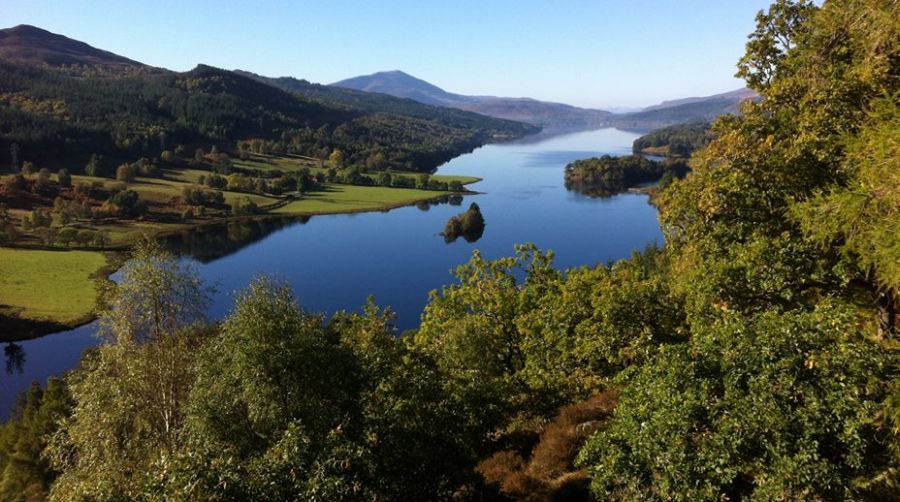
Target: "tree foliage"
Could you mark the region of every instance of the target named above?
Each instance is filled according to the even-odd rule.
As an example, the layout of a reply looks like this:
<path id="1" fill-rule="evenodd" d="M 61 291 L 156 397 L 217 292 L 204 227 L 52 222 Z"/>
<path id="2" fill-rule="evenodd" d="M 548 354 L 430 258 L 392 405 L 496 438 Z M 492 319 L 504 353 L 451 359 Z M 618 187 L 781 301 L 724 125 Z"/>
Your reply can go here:
<path id="1" fill-rule="evenodd" d="M 236 140 L 256 142 L 256 153 L 297 153 L 317 158 L 322 150 L 342 149 L 348 162 L 366 166 L 367 160 L 427 172 L 455 156 L 490 141 L 494 135 L 519 136 L 536 131 L 532 126 L 459 111 L 450 111 L 390 98 L 368 104 L 348 103 L 340 90 L 313 98 L 287 91 L 237 73 L 202 65 L 183 73 L 147 68 L 122 70 L 72 67 L 63 68 L 30 66 L 3 62 L 0 67 L 0 121 L 5 125 L 0 135 L 0 146 L 7 152 L 14 141 L 28 159 L 71 162 L 83 159 L 88 175 L 109 176 L 117 173 L 95 153 L 120 158 L 157 157 L 166 152 L 166 143 L 194 145 L 234 145 Z"/>
<path id="2" fill-rule="evenodd" d="M 635 155 L 643 153 L 660 154 L 669 157 L 690 157 L 693 152 L 705 146 L 710 140 L 710 132 L 711 124 L 707 122 L 693 122 L 684 124 L 679 124 L 655 130 L 634 140 L 632 148 Z"/>
<path id="3" fill-rule="evenodd" d="M 600 157 L 577 160 L 567 165 L 564 174 L 566 188 L 592 196 L 606 197 L 620 193 L 644 183 L 659 181 L 667 172 L 682 178 L 689 170 L 687 163 L 682 160 L 667 159 L 663 162 L 656 161 L 637 155 L 615 157 L 605 155 Z"/>
<path id="4" fill-rule="evenodd" d="M 473 202 L 467 211 L 449 219 L 442 234 L 446 242 L 453 242 L 461 236 L 468 242 L 475 242 L 482 237 L 485 227 L 485 221 L 478 205 Z"/>

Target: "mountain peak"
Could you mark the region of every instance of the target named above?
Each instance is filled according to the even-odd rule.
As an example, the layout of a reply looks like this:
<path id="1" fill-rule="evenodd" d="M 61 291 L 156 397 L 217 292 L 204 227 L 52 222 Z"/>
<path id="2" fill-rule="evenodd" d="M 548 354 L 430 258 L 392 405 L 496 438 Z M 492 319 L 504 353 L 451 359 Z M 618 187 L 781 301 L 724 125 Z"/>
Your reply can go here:
<path id="1" fill-rule="evenodd" d="M 435 85 L 399 70 L 392 70 L 351 78 L 330 85 L 334 86 L 368 92 L 375 92 L 413 100 L 425 104 L 455 108 L 503 119 L 528 123 L 549 129 L 568 130 L 589 129 L 603 125 L 610 114 L 604 111 L 584 109 L 562 104 L 541 101 L 530 98 L 509 98 L 489 96 L 472 96 L 450 93 Z"/>
<path id="2" fill-rule="evenodd" d="M 53 33 L 41 28 L 32 25 L 26 24 L 20 24 L 11 28 L 0 30 L 0 36 L 5 33 L 6 34 L 12 34 L 21 35 L 26 34 L 53 35 Z"/>
<path id="3" fill-rule="evenodd" d="M 448 102 L 457 100 L 459 96 L 449 93 L 434 85 L 400 70 L 378 72 L 367 75 L 350 78 L 331 84 L 333 86 L 347 88 L 369 92 L 376 92 L 415 100 L 427 104 L 439 106 L 446 106 Z"/>
<path id="4" fill-rule="evenodd" d="M 55 66 L 78 64 L 92 66 L 123 67 L 139 67 L 143 64 L 115 54 L 95 48 L 85 43 L 27 24 L 21 24 L 14 27 L 0 30 L 0 60 L 20 64 L 41 65 L 45 64 Z"/>

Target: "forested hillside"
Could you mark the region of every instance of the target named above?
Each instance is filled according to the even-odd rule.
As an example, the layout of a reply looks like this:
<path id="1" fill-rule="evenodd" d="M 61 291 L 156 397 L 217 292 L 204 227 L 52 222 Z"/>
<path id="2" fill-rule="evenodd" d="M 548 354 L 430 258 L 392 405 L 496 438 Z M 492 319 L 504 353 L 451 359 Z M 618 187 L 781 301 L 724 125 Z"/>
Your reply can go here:
<path id="1" fill-rule="evenodd" d="M 11 500 L 398 500 L 830 501 L 900 499 L 900 385 L 896 299 L 900 278 L 900 6 L 893 0 L 827 0 L 819 7 L 808 1 L 777 0 L 758 20 L 737 71 L 765 99 L 743 105 L 742 114 L 717 120 L 711 142 L 692 156 L 692 172 L 658 195 L 666 246 L 644 250 L 616 263 L 559 271 L 553 265 L 553 253 L 526 244 L 510 257 L 489 261 L 477 253 L 456 271 L 457 281 L 432 293 L 418 329 L 401 335 L 392 328 L 390 311 L 368 302 L 360 312 L 324 316 L 301 309 L 287 286 L 262 277 L 241 292 L 223 323 L 210 323 L 202 316 L 209 294 L 189 267 L 150 244 L 137 249 L 102 317 L 108 343 L 85 356 L 81 367 L 42 391 L 32 389 L 0 433 L 0 497 Z"/>
<path id="2" fill-rule="evenodd" d="M 82 165 L 92 153 L 102 154 L 129 161 L 156 156 L 177 146 L 234 149 L 238 140 L 264 140 L 266 153 L 296 154 L 325 158 L 335 149 L 343 150 L 347 162 L 361 164 L 380 151 L 392 167 L 426 172 L 451 158 L 492 140 L 517 137 L 538 131 L 534 126 L 435 108 L 384 103 L 355 104 L 337 93 L 320 93 L 313 98 L 287 92 L 244 75 L 203 65 L 183 73 L 134 65 L 103 63 L 129 60 L 39 29 L 43 36 L 0 46 L 10 57 L 0 63 L 0 141 L 5 169 L 12 163 L 8 153 L 15 142 L 18 161 L 51 161 L 71 167 Z M 62 45 L 68 58 L 49 57 L 57 65 L 35 64 L 26 55 Z M 7 40 L 21 30 L 16 28 L 2 31 Z M 95 63 L 97 54 L 106 54 L 108 59 Z M 27 43 L 41 44 L 30 48 Z"/>
<path id="3" fill-rule="evenodd" d="M 240 70 L 234 72 L 317 102 L 342 106 L 359 112 L 396 114 L 420 119 L 435 120 L 444 125 L 455 127 L 491 130 L 499 136 L 507 135 L 511 136 L 537 132 L 539 128 L 512 123 L 471 112 L 445 107 L 427 105 L 410 99 L 396 97 L 381 93 L 361 91 L 349 88 L 316 84 L 304 80 L 288 77 L 271 78 Z"/>
<path id="4" fill-rule="evenodd" d="M 58 35 L 30 25 L 20 25 L 12 28 L 0 30 L 0 60 L 10 63 L 59 66 L 64 65 L 79 65 L 124 68 L 145 66 L 139 62 L 105 51 L 96 48 L 82 42 Z"/>
<path id="5" fill-rule="evenodd" d="M 666 127 L 671 125 L 692 122 L 711 122 L 721 115 L 738 113 L 740 107 L 741 99 L 732 97 L 712 97 L 705 100 L 626 114 L 613 117 L 609 123 L 614 126 L 625 129 L 643 131 Z"/>
<path id="6" fill-rule="evenodd" d="M 516 98 L 489 96 L 476 96 L 462 95 L 448 92 L 430 83 L 407 74 L 401 71 L 387 71 L 352 78 L 333 83 L 328 87 L 363 91 L 380 95 L 387 95 L 414 100 L 420 103 L 469 111 L 482 115 L 528 123 L 558 133 L 564 131 L 594 129 L 608 125 L 613 114 L 603 110 L 582 108 L 564 104 L 544 101 L 528 98 Z"/>
<path id="7" fill-rule="evenodd" d="M 651 160 L 638 155 L 616 157 L 605 155 L 603 156 L 577 160 L 567 165 L 564 170 L 565 184 L 566 188 L 588 195 L 605 197 L 626 191 L 644 184 L 658 182 L 663 187 L 667 186 L 677 178 L 684 177 L 689 170 L 687 163 L 679 159 L 667 159 L 663 161 Z"/>
<path id="8" fill-rule="evenodd" d="M 712 138 L 710 132 L 711 124 L 707 122 L 693 122 L 684 124 L 679 124 L 655 130 L 636 139 L 633 143 L 633 153 L 638 154 L 642 153 L 654 155 L 661 155 L 669 157 L 690 157 L 694 151 L 706 146 Z"/>

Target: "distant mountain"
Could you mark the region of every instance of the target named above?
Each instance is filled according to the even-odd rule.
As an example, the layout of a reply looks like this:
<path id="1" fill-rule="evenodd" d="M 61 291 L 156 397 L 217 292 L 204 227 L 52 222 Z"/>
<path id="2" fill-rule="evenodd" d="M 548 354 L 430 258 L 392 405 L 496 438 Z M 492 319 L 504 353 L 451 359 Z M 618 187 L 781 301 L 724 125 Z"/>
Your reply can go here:
<path id="1" fill-rule="evenodd" d="M 486 96 L 472 96 L 450 93 L 430 83 L 400 71 L 387 71 L 348 79 L 333 83 L 332 86 L 368 92 L 375 92 L 414 100 L 426 104 L 462 109 L 493 117 L 529 123 L 548 129 L 585 129 L 604 126 L 613 114 L 607 111 L 588 109 L 557 103 L 548 102 L 527 98 L 513 98 Z"/>
<path id="2" fill-rule="evenodd" d="M 602 127 L 608 124 L 610 118 L 615 115 L 610 112 L 599 110 L 587 109 L 559 103 L 548 102 L 527 98 L 513 98 L 479 97 L 476 102 L 466 102 L 455 105 L 456 108 L 467 110 L 493 117 L 501 118 L 538 125 L 547 129 L 570 130 L 581 130 Z"/>
<path id="3" fill-rule="evenodd" d="M 693 97 L 664 101 L 659 104 L 647 107 L 639 111 L 649 111 L 697 103 L 714 100 L 726 100 L 739 102 L 748 99 L 752 99 L 758 97 L 756 91 L 746 88 L 736 90 L 704 97 Z"/>
<path id="4" fill-rule="evenodd" d="M 482 127 L 497 130 L 498 134 L 504 134 L 501 130 L 514 131 L 516 136 L 538 132 L 539 128 L 522 123 L 499 119 L 459 109 L 427 104 L 414 100 L 375 92 L 362 91 L 349 88 L 322 85 L 291 77 L 270 78 L 241 70 L 234 70 L 238 74 L 321 103 L 339 104 L 350 109 L 372 113 L 394 113 L 416 118 L 439 119 L 443 124 L 465 127 Z"/>
<path id="5" fill-rule="evenodd" d="M 29 25 L 19 25 L 15 27 L 0 30 L 0 60 L 9 63 L 32 64 L 45 64 L 54 66 L 69 65 L 80 65 L 114 67 L 144 67 L 142 63 L 102 50 L 93 47 L 85 43 Z"/>
<path id="6" fill-rule="evenodd" d="M 703 97 L 694 97 L 668 101 L 646 108 L 642 111 L 619 115 L 610 120 L 610 125 L 621 128 L 646 131 L 665 127 L 676 124 L 695 122 L 710 122 L 720 115 L 737 113 L 741 102 L 747 99 L 758 99 L 758 95 L 754 91 L 747 89 L 741 89 L 735 91 Z"/>
<path id="7" fill-rule="evenodd" d="M 350 78 L 331 84 L 332 86 L 385 94 L 397 97 L 412 99 L 421 103 L 438 106 L 449 106 L 469 100 L 469 97 L 457 94 L 449 93 L 434 85 L 398 70 L 394 70 Z"/>

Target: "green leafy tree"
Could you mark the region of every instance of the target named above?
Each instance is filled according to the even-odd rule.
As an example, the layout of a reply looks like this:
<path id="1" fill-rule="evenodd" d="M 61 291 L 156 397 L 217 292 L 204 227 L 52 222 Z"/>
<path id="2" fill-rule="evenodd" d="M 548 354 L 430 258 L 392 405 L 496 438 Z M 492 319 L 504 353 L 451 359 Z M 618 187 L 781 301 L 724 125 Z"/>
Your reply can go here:
<path id="1" fill-rule="evenodd" d="M 107 165 L 106 161 L 102 155 L 92 154 L 88 163 L 85 168 L 85 173 L 87 176 L 98 177 L 103 177 L 107 176 Z"/>
<path id="2" fill-rule="evenodd" d="M 72 179 L 67 169 L 60 169 L 57 173 L 57 179 L 60 187 L 67 188 L 72 187 Z"/>
<path id="3" fill-rule="evenodd" d="M 862 337 L 849 309 L 825 307 L 812 313 L 768 314 L 753 318 L 732 320 L 695 332 L 691 343 L 665 347 L 651 364 L 644 365 L 625 387 L 611 423 L 589 440 L 581 455 L 581 465 L 589 467 L 596 496 L 606 500 L 852 500 L 883 496 L 884 481 L 896 479 L 888 449 L 893 433 L 878 415 L 885 396 L 885 387 L 872 382 L 897 374 L 897 358 Z"/>
<path id="4" fill-rule="evenodd" d="M 20 406 L 13 411 L 13 416 L 4 424 L 0 426 L 0 498 L 10 501 L 46 500 L 50 487 L 58 472 L 51 468 L 48 461 L 43 454 L 48 439 L 57 429 L 61 420 L 69 415 L 71 404 L 71 399 L 65 381 L 51 377 L 47 383 L 46 389 L 42 389 L 36 382 L 22 395 Z"/>
<path id="5" fill-rule="evenodd" d="M 485 434 L 520 413 L 537 413 L 556 408 L 561 400 L 558 389 L 546 388 L 538 375 L 531 379 L 532 361 L 540 358 L 539 354 L 529 354 L 529 335 L 518 328 L 518 317 L 536 308 L 542 292 L 549 295 L 558 289 L 559 273 L 552 269 L 552 253 L 541 254 L 532 246 L 517 247 L 517 257 L 486 261 L 477 250 L 470 261 L 455 270 L 459 284 L 444 287 L 440 293 L 433 292 L 423 314 L 421 327 L 415 336 L 416 346 L 436 360 L 441 370 L 447 374 L 447 384 L 450 391 L 469 407 L 470 418 Z M 520 270 L 526 273 L 525 283 L 519 287 L 515 276 Z"/>
<path id="6" fill-rule="evenodd" d="M 345 156 L 343 151 L 339 149 L 334 149 L 336 150 L 332 151 L 328 158 L 330 167 L 336 169 L 342 169 L 345 165 Z"/>
<path id="7" fill-rule="evenodd" d="M 897 163 L 900 158 L 900 107 L 896 100 L 883 100 L 876 103 L 871 115 L 871 119 L 848 144 L 848 154 L 841 168 L 848 176 L 848 181 L 826 191 L 822 190 L 809 200 L 793 209 L 793 215 L 810 238 L 824 246 L 838 248 L 847 266 L 856 271 L 855 279 L 870 288 L 875 298 L 879 336 L 884 336 L 896 333 L 896 299 L 900 286 L 900 249 L 896 236 L 900 234 L 900 195 L 895 188 L 900 185 L 900 170 Z"/>
<path id="8" fill-rule="evenodd" d="M 143 212 L 146 208 L 140 199 L 138 192 L 129 189 L 117 192 L 104 203 L 103 209 L 110 214 L 132 218 L 137 216 Z"/>
<path id="9" fill-rule="evenodd" d="M 683 301 L 688 339 L 663 346 L 643 364 L 626 369 L 617 377 L 625 390 L 612 418 L 581 452 L 582 465 L 591 471 L 595 495 L 600 499 L 718 500 L 831 500 L 897 498 L 897 440 L 893 419 L 896 415 L 897 358 L 889 346 L 874 340 L 874 325 L 860 316 L 877 309 L 863 300 L 873 283 L 890 290 L 890 244 L 863 242 L 889 232 L 892 198 L 883 191 L 893 182 L 890 165 L 895 145 L 888 136 L 896 129 L 893 110 L 897 97 L 898 12 L 896 4 L 847 0 L 814 7 L 806 3 L 777 2 L 759 21 L 758 31 L 748 46 L 748 83 L 762 92 L 762 102 L 744 104 L 741 116 L 721 118 L 714 127 L 714 141 L 694 156 L 693 173 L 661 193 L 661 218 L 666 234 L 672 297 Z"/>
<path id="10" fill-rule="evenodd" d="M 107 307 L 101 314 L 101 327 L 104 334 L 122 345 L 126 345 L 159 339 L 165 335 L 196 325 L 203 325 L 206 320 L 205 313 L 212 290 L 203 286 L 195 271 L 190 265 L 178 260 L 153 241 L 148 239 L 140 243 L 120 271 L 121 279 L 111 292 L 112 298 Z"/>
<path id="11" fill-rule="evenodd" d="M 896 66 L 891 66 L 889 54 L 896 54 L 897 6 L 854 2 L 827 3 L 823 8 L 803 7 L 807 21 L 791 31 L 791 41 L 783 58 L 777 60 L 778 70 L 762 90 L 763 101 L 745 104 L 742 116 L 723 119 L 714 127 L 717 139 L 694 158 L 692 175 L 663 192 L 659 202 L 669 249 L 678 256 L 684 292 L 692 297 L 689 308 L 705 309 L 708 316 L 727 310 L 757 311 L 772 307 L 785 308 L 816 302 L 821 292 L 854 285 L 845 260 L 834 249 L 803 237 L 814 232 L 791 217 L 794 207 L 821 192 L 847 185 L 846 146 L 872 118 L 866 111 L 897 91 Z M 767 18 L 760 21 L 759 30 L 780 30 L 769 25 Z M 788 9 L 779 2 L 773 9 Z M 747 57 L 756 57 L 751 46 Z M 772 39 L 785 36 L 772 32 Z"/>
<path id="12" fill-rule="evenodd" d="M 757 28 L 749 37 L 746 54 L 739 60 L 737 76 L 746 80 L 749 87 L 762 93 L 769 88 L 779 69 L 783 67 L 782 63 L 796 43 L 796 39 L 816 9 L 815 5 L 810 1 L 776 0 L 767 11 L 760 11 L 756 17 Z"/>
<path id="13" fill-rule="evenodd" d="M 119 166 L 116 171 L 116 180 L 124 182 L 131 182 L 135 181 L 138 171 L 137 166 L 125 163 Z"/>
<path id="14" fill-rule="evenodd" d="M 149 241 L 139 247 L 130 261 L 123 267 L 122 276 L 113 297 L 101 318 L 101 327 L 110 337 L 110 343 L 101 345 L 68 380 L 74 402 L 74 410 L 54 436 L 47 452 L 54 468 L 62 473 L 51 489 L 51 500 L 113 500 L 138 498 L 154 465 L 178 452 L 184 441 L 184 411 L 195 373 L 194 359 L 209 331 L 203 324 L 203 311 L 208 303 L 207 293 L 191 270 Z"/>
<path id="15" fill-rule="evenodd" d="M 352 364 L 343 350 L 323 332 L 321 317 L 302 312 L 287 286 L 274 284 L 265 279 L 259 279 L 239 296 L 234 310 L 223 323 L 222 335 L 216 338 L 201 358 L 200 379 L 192 397 L 192 416 L 197 430 L 210 440 L 224 445 L 243 456 L 257 453 L 276 443 L 291 422 L 302 420 L 304 432 L 320 439 L 339 426 L 350 408 L 355 385 Z"/>

